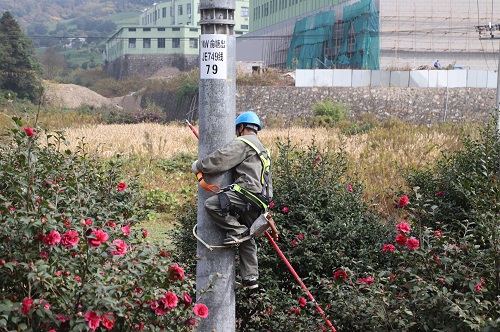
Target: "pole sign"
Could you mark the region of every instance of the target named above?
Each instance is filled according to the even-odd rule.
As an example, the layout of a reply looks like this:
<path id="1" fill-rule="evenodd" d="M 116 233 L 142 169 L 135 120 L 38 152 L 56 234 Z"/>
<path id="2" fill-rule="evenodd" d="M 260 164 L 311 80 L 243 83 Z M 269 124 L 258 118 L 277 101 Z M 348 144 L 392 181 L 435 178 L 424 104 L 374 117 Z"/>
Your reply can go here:
<path id="1" fill-rule="evenodd" d="M 227 79 L 227 35 L 219 34 L 206 34 L 200 36 L 200 79 Z"/>

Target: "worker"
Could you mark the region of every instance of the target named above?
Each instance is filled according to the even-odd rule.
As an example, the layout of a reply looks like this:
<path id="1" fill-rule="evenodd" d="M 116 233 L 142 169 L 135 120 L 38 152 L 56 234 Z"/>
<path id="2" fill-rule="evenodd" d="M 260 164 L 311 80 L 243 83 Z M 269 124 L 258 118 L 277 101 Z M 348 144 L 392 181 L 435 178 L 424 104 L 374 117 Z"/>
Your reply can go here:
<path id="1" fill-rule="evenodd" d="M 439 60 L 436 60 L 435 64 L 434 62 L 434 67 L 438 69 L 441 68 L 441 65 Z"/>
<path id="2" fill-rule="evenodd" d="M 239 251 L 241 284 L 242 288 L 253 290 L 258 288 L 258 270 L 257 247 L 255 240 L 250 233 L 250 228 L 253 223 L 263 212 L 267 211 L 268 206 L 272 199 L 272 183 L 270 171 L 270 157 L 269 152 L 260 141 L 256 133 L 262 129 L 259 117 L 251 109 L 238 116 L 236 120 L 236 138 L 224 147 L 193 163 L 192 168 L 192 173 L 214 174 L 232 170 L 233 182 L 230 186 L 222 189 L 220 193 L 207 199 L 204 205 L 207 212 L 219 227 L 227 232 L 223 244 L 229 246 L 238 245 Z"/>

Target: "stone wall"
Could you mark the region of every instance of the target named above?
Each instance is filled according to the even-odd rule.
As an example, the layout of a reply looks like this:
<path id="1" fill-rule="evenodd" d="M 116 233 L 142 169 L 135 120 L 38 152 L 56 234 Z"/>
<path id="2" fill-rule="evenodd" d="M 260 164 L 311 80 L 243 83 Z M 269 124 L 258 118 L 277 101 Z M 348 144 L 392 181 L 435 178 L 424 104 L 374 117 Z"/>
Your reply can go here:
<path id="1" fill-rule="evenodd" d="M 105 63 L 104 68 L 108 75 L 118 80 L 124 79 L 136 75 L 150 77 L 160 70 L 167 67 L 173 67 L 178 69 L 182 72 L 188 71 L 198 66 L 198 55 L 168 54 L 154 54 L 149 55 L 126 55 L 118 58 L 111 62 Z"/>
<path id="2" fill-rule="evenodd" d="M 313 115 L 312 106 L 321 101 L 331 100 L 350 105 L 352 118 L 364 113 L 372 113 L 380 120 L 391 118 L 397 118 L 411 123 L 430 124 L 435 124 L 443 122 L 459 122 L 469 120 L 486 120 L 494 110 L 496 101 L 496 89 L 460 88 L 407 88 L 385 87 L 352 88 L 334 87 L 315 87 L 311 88 L 297 87 L 237 87 L 237 114 L 251 108 L 261 117 L 264 123 L 269 115 L 277 116 L 281 114 L 286 119 L 292 122 L 309 117 Z"/>

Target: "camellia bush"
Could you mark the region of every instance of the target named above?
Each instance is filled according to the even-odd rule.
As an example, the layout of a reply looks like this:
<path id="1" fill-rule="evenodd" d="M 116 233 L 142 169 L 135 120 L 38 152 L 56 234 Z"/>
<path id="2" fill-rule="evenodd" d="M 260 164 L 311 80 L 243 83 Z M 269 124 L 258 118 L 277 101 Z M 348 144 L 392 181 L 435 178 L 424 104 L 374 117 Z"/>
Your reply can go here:
<path id="1" fill-rule="evenodd" d="M 66 148 L 69 144 L 61 132 L 45 133 L 31 127 L 23 127 L 20 119 L 13 118 L 13 128 L 0 140 L 0 331 L 189 331 L 195 328 L 199 320 L 208 317 L 208 310 L 201 300 L 196 303 L 194 281 L 180 266 L 172 261 L 164 245 L 147 242 L 147 230 L 135 227 L 140 207 L 137 187 L 133 178 L 123 178 L 119 158 L 105 162 L 86 153 L 83 142 L 75 154 Z"/>

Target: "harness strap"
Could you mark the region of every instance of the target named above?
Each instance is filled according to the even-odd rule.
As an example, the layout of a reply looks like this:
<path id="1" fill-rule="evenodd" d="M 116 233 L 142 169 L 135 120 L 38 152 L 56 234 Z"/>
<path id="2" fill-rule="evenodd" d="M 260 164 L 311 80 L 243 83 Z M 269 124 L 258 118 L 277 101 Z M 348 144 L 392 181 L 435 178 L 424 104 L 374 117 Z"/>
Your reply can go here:
<path id="1" fill-rule="evenodd" d="M 271 163 L 270 158 L 270 152 L 268 148 L 262 151 L 259 150 L 251 141 L 240 136 L 236 138 L 236 139 L 244 142 L 254 149 L 257 153 L 257 154 L 261 161 L 263 169 L 262 168 L 261 178 L 262 190 L 261 195 L 265 197 L 269 197 L 269 188 L 268 186 L 270 170 Z"/>
<path id="2" fill-rule="evenodd" d="M 265 197 L 259 197 L 242 187 L 236 184 L 233 184 L 228 187 L 223 189 L 224 191 L 226 190 L 230 190 L 234 192 L 241 198 L 246 202 L 249 203 L 260 211 L 267 211 L 268 209 L 268 204 L 267 199 L 260 199 Z"/>

